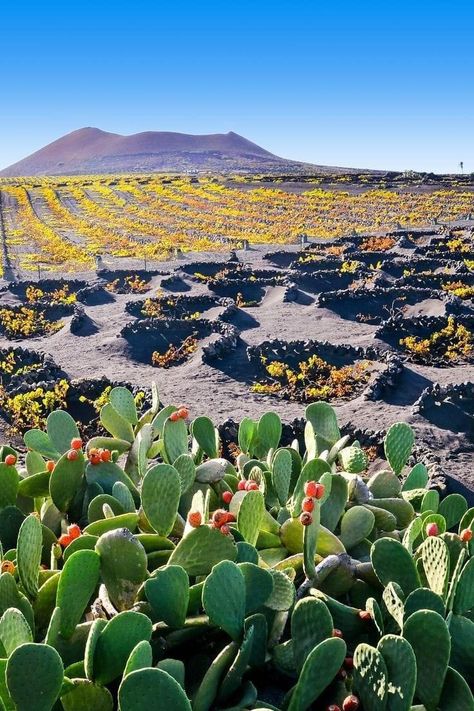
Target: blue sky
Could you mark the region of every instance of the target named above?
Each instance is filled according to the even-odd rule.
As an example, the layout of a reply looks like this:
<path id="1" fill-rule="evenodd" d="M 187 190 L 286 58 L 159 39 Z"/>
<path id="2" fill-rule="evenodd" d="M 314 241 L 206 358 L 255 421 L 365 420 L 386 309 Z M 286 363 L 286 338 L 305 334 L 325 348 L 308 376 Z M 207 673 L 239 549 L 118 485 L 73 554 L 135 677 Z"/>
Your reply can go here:
<path id="1" fill-rule="evenodd" d="M 235 131 L 279 155 L 321 164 L 389 169 L 412 169 L 455 172 L 461 159 L 467 171 L 474 171 L 474 56 L 472 34 L 474 11 L 473 2 L 454 0 L 365 2 L 271 1 L 266 0 L 154 2 L 89 2 L 30 2 L 3 3 L 0 30 L 2 69 L 0 89 L 0 167 L 5 167 L 71 130 L 89 125 L 124 134 L 147 130 L 170 130 L 193 133 Z"/>

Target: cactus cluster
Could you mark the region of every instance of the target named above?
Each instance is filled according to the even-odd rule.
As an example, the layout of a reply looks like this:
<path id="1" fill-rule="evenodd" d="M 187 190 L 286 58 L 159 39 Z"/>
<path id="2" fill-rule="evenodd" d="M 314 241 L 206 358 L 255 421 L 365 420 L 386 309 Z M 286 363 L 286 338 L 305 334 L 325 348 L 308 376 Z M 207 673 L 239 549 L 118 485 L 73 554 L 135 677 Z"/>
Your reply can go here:
<path id="1" fill-rule="evenodd" d="M 409 424 L 395 423 L 384 439 L 386 465 L 371 465 L 360 443 L 341 436 L 334 410 L 324 401 L 307 406 L 304 442 L 281 446 L 282 424 L 275 412 L 241 422 L 233 462 L 222 458 L 218 430 L 207 416 L 191 419 L 187 407 L 162 406 L 155 385 L 151 408 L 139 413 L 133 395 L 123 387 L 114 388 L 99 417 L 106 434 L 83 443 L 73 418 L 64 410 L 50 413 L 45 431 L 33 428 L 24 435 L 26 454 L 7 446 L 0 447 L 0 709 L 24 711 L 114 711 L 224 710 L 299 711 L 310 709 L 333 711 L 458 711 L 474 710 L 474 547 L 471 530 L 474 514 L 460 494 L 443 497 L 430 487 L 429 472 L 421 462 L 411 465 L 414 436 Z"/>

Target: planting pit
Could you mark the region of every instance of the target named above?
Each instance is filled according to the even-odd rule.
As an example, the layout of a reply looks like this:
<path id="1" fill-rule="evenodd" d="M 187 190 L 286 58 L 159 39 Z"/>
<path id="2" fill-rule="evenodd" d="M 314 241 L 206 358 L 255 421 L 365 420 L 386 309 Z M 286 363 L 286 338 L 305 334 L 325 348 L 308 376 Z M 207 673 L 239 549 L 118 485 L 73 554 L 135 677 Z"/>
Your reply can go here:
<path id="1" fill-rule="evenodd" d="M 364 275 L 368 276 L 368 272 L 362 271 L 355 273 L 343 273 L 338 270 L 329 270 L 316 273 L 304 272 L 298 273 L 292 272 L 291 278 L 298 287 L 304 291 L 316 294 L 322 292 L 346 289 L 352 284 Z"/>
<path id="2" fill-rule="evenodd" d="M 51 356 L 31 350 L 19 347 L 17 348 L 6 348 L 0 350 L 0 387 L 2 387 L 7 391 L 13 390 L 25 384 L 33 384 L 41 381 L 56 380 L 59 376 L 61 372 L 60 368 L 55 364 Z"/>
<path id="3" fill-rule="evenodd" d="M 190 320 L 168 319 L 144 319 L 126 325 L 122 330 L 121 334 L 128 343 L 128 356 L 133 360 L 150 365 L 155 365 L 160 368 L 166 368 L 180 364 L 189 359 L 197 349 L 199 342 L 208 337 L 219 328 L 213 322 L 203 319 Z"/>
<path id="4" fill-rule="evenodd" d="M 222 299 L 216 296 L 203 294 L 194 296 L 180 295 L 174 296 L 168 295 L 148 298 L 144 300 L 128 302 L 125 307 L 127 313 L 138 318 L 152 318 L 179 319 L 186 320 L 199 318 L 202 313 L 214 308 L 225 308 L 234 302 L 229 299 Z"/>
<path id="5" fill-rule="evenodd" d="M 374 348 L 363 349 L 345 345 L 335 346 L 327 342 L 309 341 L 297 341 L 285 342 L 277 339 L 247 348 L 247 356 L 254 371 L 254 383 L 251 387 L 251 392 L 299 402 L 311 402 L 319 400 L 334 402 L 349 401 L 363 394 L 366 399 L 377 399 L 387 387 L 392 387 L 402 370 L 399 360 L 381 352 Z"/>
<path id="6" fill-rule="evenodd" d="M 413 406 L 413 413 L 420 415 L 442 429 L 448 429 L 456 433 L 468 434 L 474 446 L 474 382 L 467 382 L 458 384 L 445 386 L 436 383 L 426 388 Z"/>
<path id="7" fill-rule="evenodd" d="M 451 316 L 424 317 L 405 319 L 390 319 L 383 322 L 376 332 L 376 337 L 388 343 L 402 353 L 409 362 L 440 367 L 474 363 L 474 316 Z"/>
<path id="8" fill-rule="evenodd" d="M 443 315 L 445 311 L 445 306 L 442 293 L 431 289 L 401 288 L 381 288 L 377 287 L 372 289 L 363 288 L 320 293 L 316 300 L 317 306 L 329 309 L 344 319 L 354 320 L 363 323 L 378 324 L 394 315 L 401 317 L 406 314 L 417 315 L 426 312 L 432 315 Z"/>

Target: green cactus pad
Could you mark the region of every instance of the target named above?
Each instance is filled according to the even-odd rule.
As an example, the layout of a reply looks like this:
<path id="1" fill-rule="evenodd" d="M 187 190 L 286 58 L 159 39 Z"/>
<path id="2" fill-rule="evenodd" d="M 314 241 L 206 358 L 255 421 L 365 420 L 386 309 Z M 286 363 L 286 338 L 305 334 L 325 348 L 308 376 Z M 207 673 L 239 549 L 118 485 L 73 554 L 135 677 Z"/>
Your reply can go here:
<path id="1" fill-rule="evenodd" d="M 135 483 L 138 483 L 145 474 L 148 461 L 147 454 L 152 445 L 155 432 L 151 424 L 144 424 L 136 436 L 128 454 L 127 460 L 125 466 L 125 470 Z"/>
<path id="2" fill-rule="evenodd" d="M 272 610 L 279 611 L 285 611 L 291 608 L 294 602 L 295 596 L 295 589 L 292 582 L 285 573 L 275 570 L 270 570 L 271 573 L 274 579 L 274 585 L 272 593 L 265 603 L 265 606 Z"/>
<path id="3" fill-rule="evenodd" d="M 237 526 L 244 539 L 251 545 L 255 545 L 265 510 L 265 504 L 263 496 L 260 491 L 247 491 L 242 499 L 239 509 L 237 519 Z"/>
<path id="4" fill-rule="evenodd" d="M 229 699 L 242 685 L 242 678 L 249 664 L 253 645 L 254 628 L 252 626 L 245 631 L 243 640 L 238 652 L 221 683 L 217 699 L 221 704 Z"/>
<path id="5" fill-rule="evenodd" d="M 409 491 L 415 489 L 424 489 L 428 483 L 429 477 L 428 471 L 426 467 L 423 463 L 419 462 L 413 467 L 407 476 L 402 486 L 402 491 Z"/>
<path id="6" fill-rule="evenodd" d="M 43 644 L 26 643 L 16 648 L 8 660 L 6 668 L 6 677 L 8 690 L 16 706 L 17 711 L 51 711 L 61 691 L 63 680 L 63 664 L 57 651 L 51 647 Z"/>
<path id="7" fill-rule="evenodd" d="M 202 416 L 197 418 L 193 421 L 190 429 L 193 436 L 196 440 L 201 450 L 210 458 L 215 458 L 218 456 L 219 442 L 218 434 L 211 420 L 207 417 Z"/>
<path id="8" fill-rule="evenodd" d="M 86 679 L 77 678 L 69 680 L 73 687 L 61 695 L 61 703 L 65 711 L 84 711 L 87 709 L 94 709 L 94 711 L 113 711 L 114 706 L 112 694 L 107 688 L 97 685 Z"/>
<path id="9" fill-rule="evenodd" d="M 282 428 L 280 417 L 274 412 L 266 412 L 259 420 L 257 426 L 257 439 L 258 445 L 256 453 L 258 457 L 265 458 L 270 449 L 277 449 L 280 443 Z"/>
<path id="10" fill-rule="evenodd" d="M 124 610 L 132 605 L 137 591 L 147 576 L 147 559 L 145 550 L 139 541 L 132 535 L 128 529 L 117 529 L 100 536 L 95 548 L 100 557 L 100 569 L 101 575 L 113 604 L 120 610 Z"/>
<path id="11" fill-rule="evenodd" d="M 323 641 L 314 648 L 307 657 L 296 685 L 291 695 L 288 711 L 306 711 L 330 684 L 343 664 L 346 651 L 346 643 L 340 638 L 331 638 Z"/>
<path id="12" fill-rule="evenodd" d="M 381 583 L 385 586 L 390 582 L 396 582 L 403 591 L 406 596 L 421 584 L 412 557 L 403 545 L 393 539 L 385 538 L 381 538 L 374 543 L 371 550 L 371 559 L 374 570 Z"/>
<path id="13" fill-rule="evenodd" d="M 33 642 L 33 637 L 31 628 L 26 619 L 18 609 L 12 607 L 7 609 L 3 614 L 0 620 L 0 640 L 7 655 L 10 656 L 15 649 L 20 645 L 29 642 Z"/>
<path id="14" fill-rule="evenodd" d="M 439 711 L 474 711 L 474 699 L 471 691 L 468 685 L 461 675 L 454 669 L 448 667 L 442 692 L 438 707 Z"/>
<path id="15" fill-rule="evenodd" d="M 18 534 L 17 551 L 18 572 L 22 585 L 29 596 L 33 598 L 36 596 L 38 589 L 38 581 L 42 550 L 42 543 L 43 537 L 41 524 L 35 516 L 29 515 L 22 524 Z"/>
<path id="16" fill-rule="evenodd" d="M 387 498 L 383 499 L 374 499 L 370 501 L 371 507 L 381 508 L 389 512 L 395 516 L 396 520 L 397 528 L 402 529 L 406 528 L 414 518 L 415 514 L 413 507 L 409 502 L 401 498 Z"/>
<path id="17" fill-rule="evenodd" d="M 132 425 L 136 425 L 138 423 L 137 410 L 135 400 L 132 393 L 125 387 L 118 386 L 113 388 L 109 393 L 109 401 L 116 411 Z"/>
<path id="18" fill-rule="evenodd" d="M 101 449 L 107 449 L 111 451 L 115 450 L 122 454 L 128 451 L 131 445 L 129 441 L 111 437 L 106 437 L 98 436 L 90 439 L 87 444 L 87 452 L 92 448 Z"/>
<path id="19" fill-rule="evenodd" d="M 440 499 L 439 494 L 436 490 L 433 489 L 426 491 L 422 499 L 420 509 L 421 513 L 429 511 L 433 513 L 437 513 Z"/>
<path id="20" fill-rule="evenodd" d="M 467 503 L 465 498 L 459 494 L 453 493 L 443 498 L 438 507 L 438 513 L 444 517 L 446 521 L 446 525 L 447 531 L 455 527 L 460 521 L 466 512 L 467 510 Z"/>
<path id="21" fill-rule="evenodd" d="M 386 458 L 395 474 L 400 475 L 411 453 L 414 442 L 414 434 L 413 429 L 406 423 L 400 422 L 392 425 L 387 432 L 384 441 L 384 449 Z"/>
<path id="22" fill-rule="evenodd" d="M 67 639 L 72 636 L 77 625 L 81 619 L 85 609 L 99 582 L 100 564 L 100 556 L 92 550 L 79 550 L 69 557 L 61 573 L 57 592 L 56 605 L 61 608 L 61 621 L 60 630 L 63 637 Z"/>
<path id="23" fill-rule="evenodd" d="M 161 669 L 156 668 L 135 671 L 125 677 L 120 686 L 118 694 L 119 704 L 119 711 L 159 711 L 191 711 L 191 705 L 185 693 L 178 682 L 166 672 Z"/>
<path id="24" fill-rule="evenodd" d="M 18 472 L 15 466 L 7 466 L 4 462 L 0 462 L 0 479 L 1 483 L 0 492 L 0 508 L 3 508 L 7 506 L 14 506 L 16 502 L 20 482 Z"/>
<path id="25" fill-rule="evenodd" d="M 133 649 L 128 658 L 124 672 L 124 676 L 134 671 L 153 666 L 153 655 L 152 648 L 149 642 L 145 640 L 141 640 Z"/>
<path id="26" fill-rule="evenodd" d="M 474 636 L 474 621 L 463 616 L 457 614 L 450 616 L 448 625 L 451 638 L 451 648 L 450 665 L 454 668 L 471 684 L 474 682 L 474 647 L 472 643 Z"/>
<path id="27" fill-rule="evenodd" d="M 316 646 L 325 639 L 331 637 L 334 626 L 332 617 L 323 601 L 309 597 L 299 601 L 295 606 L 291 618 L 291 635 L 293 642 L 293 653 L 295 662 L 298 670 L 301 670 L 307 657 L 312 650 Z"/>
<path id="28" fill-rule="evenodd" d="M 237 640 L 241 636 L 244 624 L 246 601 L 246 589 L 244 576 L 238 565 L 230 561 L 223 561 L 215 565 L 204 584 L 202 598 L 204 608 L 212 623 L 225 630 L 233 640 Z"/>
<path id="29" fill-rule="evenodd" d="M 71 446 L 71 439 L 81 437 L 76 423 L 68 412 L 61 410 L 57 410 L 50 413 L 47 419 L 46 427 L 48 436 L 54 448 L 62 455 L 69 450 Z"/>
<path id="30" fill-rule="evenodd" d="M 83 479 L 84 469 L 84 455 L 79 450 L 76 460 L 68 461 L 66 453 L 60 458 L 50 476 L 49 485 L 50 495 L 53 502 L 58 509 L 63 512 L 67 511 L 70 507 L 76 494 L 80 487 Z"/>
<path id="31" fill-rule="evenodd" d="M 361 699 L 364 707 L 367 711 L 385 711 L 387 703 L 388 681 L 388 673 L 386 664 L 384 658 L 379 650 L 365 643 L 361 643 L 356 647 L 353 658 L 354 668 L 354 687 Z"/>
<path id="32" fill-rule="evenodd" d="M 404 638 L 393 635 L 386 635 L 379 642 L 377 648 L 384 660 L 387 670 L 389 683 L 387 688 L 386 707 L 387 711 L 410 711 L 416 685 L 416 658 L 410 645 Z"/>
<path id="33" fill-rule="evenodd" d="M 196 470 L 195 464 L 191 456 L 186 454 L 181 455 L 175 460 L 173 465 L 178 473 L 180 479 L 181 495 L 185 493 L 191 486 L 195 480 Z"/>
<path id="34" fill-rule="evenodd" d="M 455 613 L 462 615 L 474 607 L 474 558 L 470 558 L 462 570 L 457 585 L 454 600 L 453 609 Z"/>
<path id="35" fill-rule="evenodd" d="M 108 532 L 124 528 L 126 528 L 131 532 L 135 531 L 139 521 L 139 515 L 136 513 L 125 513 L 117 516 L 112 516 L 95 521 L 84 528 L 83 533 L 92 536 L 101 536 Z"/>
<path id="36" fill-rule="evenodd" d="M 449 662 L 451 646 L 449 632 L 444 620 L 438 613 L 427 610 L 421 610 L 414 613 L 406 620 L 403 631 L 403 635 L 413 648 L 417 662 L 417 674 L 416 693 L 421 702 L 429 709 L 436 708 L 441 694 Z"/>
<path id="37" fill-rule="evenodd" d="M 330 494 L 326 501 L 321 511 L 321 523 L 331 531 L 334 531 L 344 511 L 348 496 L 348 484 L 346 479 L 340 474 L 334 474 L 332 477 L 331 489 Z"/>
<path id="38" fill-rule="evenodd" d="M 166 464 L 158 464 L 148 470 L 142 485 L 142 504 L 146 517 L 153 528 L 162 536 L 167 536 L 171 532 L 177 515 L 181 491 L 180 476 L 174 467 Z"/>
<path id="39" fill-rule="evenodd" d="M 396 583 L 390 582 L 385 588 L 383 592 L 383 601 L 387 609 L 387 610 L 396 622 L 399 628 L 402 629 L 404 616 L 404 604 L 403 600 L 404 598 L 403 592 L 399 586 Z"/>
<path id="40" fill-rule="evenodd" d="M 316 402 L 307 407 L 305 413 L 306 418 L 311 424 L 316 435 L 317 449 L 319 453 L 327 449 L 331 449 L 337 441 L 341 439 L 340 431 L 337 422 L 337 417 L 333 408 L 327 402 Z"/>
<path id="41" fill-rule="evenodd" d="M 216 564 L 224 560 L 234 561 L 237 556 L 237 550 L 235 544 L 230 537 L 222 535 L 219 530 L 205 526 L 201 526 L 192 530 L 181 540 L 172 553 L 168 561 L 169 565 L 180 565 L 185 569 L 189 576 L 207 575 Z"/>
<path id="42" fill-rule="evenodd" d="M 239 426 L 238 435 L 238 443 L 240 450 L 244 453 L 250 453 L 252 444 L 252 442 L 256 436 L 257 430 L 257 423 L 248 417 L 244 417 L 241 421 Z"/>
<path id="43" fill-rule="evenodd" d="M 117 411 L 111 403 L 107 403 L 101 408 L 100 415 L 100 421 L 104 428 L 115 438 L 133 443 L 134 439 L 134 431 L 131 423 Z"/>
<path id="44" fill-rule="evenodd" d="M 176 459 L 181 455 L 187 453 L 188 449 L 188 432 L 184 420 L 180 419 L 173 422 L 169 419 L 167 419 L 164 424 L 163 430 L 164 454 L 166 460 L 169 464 L 173 464 Z"/>
<path id="45" fill-rule="evenodd" d="M 339 461 L 344 471 L 351 473 L 361 473 L 367 468 L 368 460 L 366 453 L 358 446 L 353 445 L 340 450 L 338 457 Z"/>
<path id="46" fill-rule="evenodd" d="M 419 610 L 431 610 L 437 613 L 443 617 L 445 616 L 445 605 L 443 600 L 439 595 L 428 588 L 421 587 L 409 594 L 405 601 L 404 608 L 404 620 L 406 621 L 411 615 Z"/>
<path id="47" fill-rule="evenodd" d="M 268 626 L 265 614 L 257 613 L 246 617 L 244 625 L 244 629 L 246 634 L 251 627 L 253 631 L 252 647 L 251 651 L 249 665 L 252 667 L 261 667 L 265 664 L 266 658 L 268 639 Z"/>
<path id="48" fill-rule="evenodd" d="M 239 646 L 236 642 L 232 642 L 221 650 L 207 670 L 195 695 L 193 701 L 193 711 L 210 711 L 218 692 L 222 679 L 238 654 Z"/>
<path id="49" fill-rule="evenodd" d="M 189 580 L 186 572 L 181 566 L 169 565 L 168 566 L 155 572 L 152 578 L 145 582 L 145 593 L 158 620 L 162 620 L 171 627 L 180 627 L 184 624 L 188 607 L 189 599 Z"/>
<path id="50" fill-rule="evenodd" d="M 263 606 L 273 591 L 274 581 L 271 573 L 268 571 L 251 562 L 238 563 L 238 566 L 244 577 L 246 592 L 246 597 L 245 614 L 248 615 L 254 612 Z"/>
<path id="51" fill-rule="evenodd" d="M 428 536 L 420 548 L 424 572 L 432 591 L 445 598 L 448 587 L 450 572 L 450 567 L 449 552 L 447 546 L 441 538 L 434 536 Z"/>
<path id="52" fill-rule="evenodd" d="M 346 549 L 352 548 L 370 535 L 375 523 L 375 517 L 372 512 L 362 506 L 354 506 L 347 511 L 342 518 L 341 523 L 340 538 Z"/>
<path id="53" fill-rule="evenodd" d="M 26 447 L 31 450 L 36 452 L 50 459 L 57 460 L 61 455 L 53 445 L 47 433 L 37 429 L 31 429 L 26 432 L 23 439 Z"/>
<path id="54" fill-rule="evenodd" d="M 85 472 L 87 483 L 90 485 L 98 484 L 106 494 L 112 494 L 115 483 L 119 481 L 127 486 L 138 502 L 139 495 L 130 477 L 122 470 L 122 468 L 112 461 L 108 462 L 102 462 L 96 465 L 87 464 Z"/>
<path id="55" fill-rule="evenodd" d="M 279 449 L 275 454 L 272 463 L 272 483 L 278 497 L 279 502 L 282 507 L 286 504 L 288 497 L 292 474 L 292 458 L 288 449 Z"/>
<path id="56" fill-rule="evenodd" d="M 89 680 L 94 680 L 94 659 L 95 649 L 100 635 L 106 626 L 108 621 L 103 618 L 96 618 L 90 627 L 85 646 L 84 653 L 84 668 L 86 676 Z"/>
<path id="57" fill-rule="evenodd" d="M 93 657 L 93 666 L 94 680 L 101 685 L 106 685 L 121 675 L 132 651 L 140 641 L 150 641 L 152 630 L 152 625 L 150 619 L 141 613 L 133 611 L 126 611 L 120 613 L 111 619 L 101 631 L 96 642 Z"/>

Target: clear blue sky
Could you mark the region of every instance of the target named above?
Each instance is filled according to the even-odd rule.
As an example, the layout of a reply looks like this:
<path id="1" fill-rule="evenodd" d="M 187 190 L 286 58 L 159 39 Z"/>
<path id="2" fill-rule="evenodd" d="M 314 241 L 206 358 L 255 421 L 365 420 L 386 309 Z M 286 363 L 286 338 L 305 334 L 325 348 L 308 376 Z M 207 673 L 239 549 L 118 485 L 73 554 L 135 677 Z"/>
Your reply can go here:
<path id="1" fill-rule="evenodd" d="M 249 0 L 160 2 L 41 1 L 3 2 L 0 23 L 1 72 L 0 95 L 0 167 L 4 167 L 69 131 L 88 125 L 123 134 L 155 129 L 200 133 L 235 131 L 282 156 L 323 164 L 394 169 L 413 169 L 455 172 L 461 159 L 467 171 L 474 171 L 474 58 L 473 35 L 474 9 L 472 0 L 405 0 L 378 2 Z"/>

